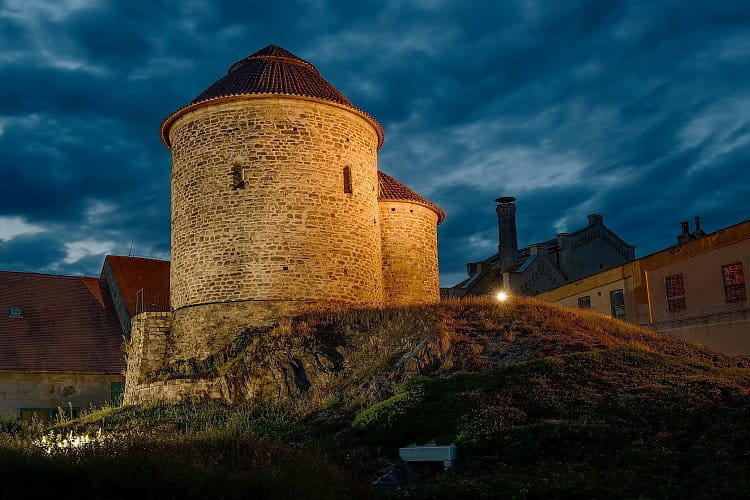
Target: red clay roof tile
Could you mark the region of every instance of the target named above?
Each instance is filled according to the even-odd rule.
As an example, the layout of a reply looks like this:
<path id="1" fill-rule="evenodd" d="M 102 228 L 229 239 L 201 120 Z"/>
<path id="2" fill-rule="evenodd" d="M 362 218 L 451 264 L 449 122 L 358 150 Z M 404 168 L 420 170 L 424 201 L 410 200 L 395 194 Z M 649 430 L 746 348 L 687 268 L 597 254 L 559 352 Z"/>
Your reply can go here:
<path id="1" fill-rule="evenodd" d="M 136 315 L 137 293 L 142 289 L 144 294 L 143 301 L 149 306 L 148 310 L 159 310 L 168 311 L 170 307 L 169 297 L 170 275 L 170 262 L 168 261 L 136 257 L 108 255 L 105 260 L 105 266 L 109 265 L 114 277 L 126 309 L 131 318 Z"/>
<path id="2" fill-rule="evenodd" d="M 222 96 L 245 94 L 287 94 L 313 97 L 353 107 L 351 101 L 332 85 L 324 79 L 312 64 L 277 46 L 270 45 L 231 65 L 227 74 L 210 86 L 193 100 L 192 104 Z"/>
<path id="3" fill-rule="evenodd" d="M 270 45 L 229 66 L 227 74 L 212 84 L 192 101 L 190 105 L 177 111 L 166 118 L 162 124 L 161 132 L 163 143 L 169 147 L 168 130 L 176 116 L 180 115 L 186 109 L 204 102 L 237 96 L 259 94 L 282 95 L 292 95 L 315 98 L 340 104 L 356 110 L 366 115 L 376 129 L 378 136 L 378 148 L 383 145 L 384 137 L 382 126 L 368 114 L 356 107 L 347 97 L 321 76 L 315 66 L 284 49 L 275 45 Z"/>
<path id="4" fill-rule="evenodd" d="M 351 101 L 321 76 L 316 67 L 310 63 L 279 47 L 270 45 L 231 65 L 226 75 L 210 86 L 191 102 L 195 103 L 221 96 L 243 94 L 291 94 L 318 98 L 353 107 Z"/>
<path id="5" fill-rule="evenodd" d="M 422 205 L 434 211 L 438 217 L 438 224 L 442 223 L 446 217 L 445 212 L 438 206 L 414 191 L 410 189 L 394 178 L 378 170 L 379 188 L 379 200 L 400 201 L 407 201 Z"/>
<path id="6" fill-rule="evenodd" d="M 104 281 L 100 279 L 0 271 L 0 370 L 12 371 L 102 373 L 121 373 L 125 367 L 122 335 L 110 294 Z M 9 318 L 9 309 L 18 306 L 22 312 L 23 318 Z"/>

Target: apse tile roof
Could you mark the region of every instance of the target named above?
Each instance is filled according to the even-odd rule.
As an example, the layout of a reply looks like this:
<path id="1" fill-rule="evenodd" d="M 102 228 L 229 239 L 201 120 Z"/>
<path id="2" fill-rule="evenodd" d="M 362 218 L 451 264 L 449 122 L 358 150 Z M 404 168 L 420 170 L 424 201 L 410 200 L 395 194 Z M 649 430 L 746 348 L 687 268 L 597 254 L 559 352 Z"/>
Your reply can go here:
<path id="1" fill-rule="evenodd" d="M 438 224 L 442 223 L 446 217 L 445 212 L 438 206 L 409 188 L 394 178 L 378 170 L 379 188 L 379 200 L 407 201 L 422 205 L 434 211 L 438 216 Z"/>
<path id="2" fill-rule="evenodd" d="M 136 316 L 137 293 L 142 289 L 144 295 L 143 299 L 147 310 L 154 311 L 158 310 L 165 311 L 170 310 L 169 295 L 170 273 L 170 262 L 168 261 L 137 257 L 108 255 L 105 260 L 105 266 L 109 266 L 117 285 L 126 309 L 130 317 Z"/>
<path id="3" fill-rule="evenodd" d="M 125 369 L 122 333 L 106 283 L 96 278 L 89 278 L 0 271 L 0 370 L 15 371 L 101 373 L 120 373 Z M 22 318 L 9 317 L 10 308 L 21 308 Z"/>
<path id="4" fill-rule="evenodd" d="M 383 145 L 384 137 L 382 126 L 368 114 L 355 106 L 347 97 L 321 76 L 316 67 L 307 61 L 276 45 L 270 45 L 229 66 L 227 74 L 211 85 L 194 99 L 190 105 L 175 112 L 162 123 L 161 133 L 163 142 L 169 147 L 168 130 L 176 117 L 192 106 L 214 100 L 236 96 L 260 94 L 283 95 L 292 95 L 315 98 L 346 106 L 364 114 L 376 129 L 379 139 L 379 147 Z"/>

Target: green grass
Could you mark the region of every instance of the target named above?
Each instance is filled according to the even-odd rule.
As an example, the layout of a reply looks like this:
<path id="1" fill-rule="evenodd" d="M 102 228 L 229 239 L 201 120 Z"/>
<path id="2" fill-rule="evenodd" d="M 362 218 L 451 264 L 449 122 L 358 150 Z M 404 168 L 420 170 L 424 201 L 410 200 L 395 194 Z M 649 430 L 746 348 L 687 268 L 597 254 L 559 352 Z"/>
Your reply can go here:
<path id="1" fill-rule="evenodd" d="M 404 488 L 397 495 L 424 498 L 447 498 L 459 491 L 471 491 L 473 496 L 492 497 L 497 492 L 526 492 L 529 496 L 686 497 L 714 495 L 741 496 L 750 484 L 750 430 L 739 422 L 750 422 L 750 369 L 718 368 L 702 362 L 631 348 L 621 348 L 550 357 L 487 372 L 460 374 L 447 378 L 412 380 L 398 387 L 393 397 L 361 412 L 351 425 L 368 442 L 395 448 L 411 442 L 457 443 L 463 457 L 454 473 Z"/>
<path id="2" fill-rule="evenodd" d="M 46 429 L 56 435 L 105 435 L 105 441 L 48 454 L 32 443 L 39 430 L 12 422 L 0 421 L 0 498 L 57 493 L 60 489 L 93 498 L 365 498 L 373 494 L 367 483 L 386 456 L 395 461 L 398 447 L 415 442 L 457 443 L 461 457 L 454 471 L 404 485 L 379 495 L 396 498 L 723 497 L 745 496 L 750 484 L 750 364 L 747 358 L 732 357 L 591 312 L 561 309 L 537 300 L 516 298 L 505 304 L 484 300 L 449 301 L 425 307 L 312 312 L 263 330 L 246 330 L 225 350 L 206 360 L 184 360 L 162 370 L 158 377 L 221 377 L 239 391 L 247 381 L 271 384 L 286 372 L 275 371 L 293 356 L 305 366 L 311 387 L 265 405 L 247 401 L 232 405 L 208 401 L 107 408 Z"/>
<path id="3" fill-rule="evenodd" d="M 78 419 L 64 422 L 52 426 L 51 430 L 62 433 L 68 432 L 92 434 L 101 431 L 112 433 L 148 433 L 155 430 L 177 433 L 196 433 L 222 429 L 230 432 L 251 433 L 258 436 L 291 440 L 299 440 L 304 438 L 305 430 L 301 422 L 295 419 L 281 408 L 269 405 L 232 405 L 218 401 L 186 402 L 178 404 L 150 403 L 139 405 L 130 405 L 117 408 L 108 408 L 89 414 Z"/>
<path id="4" fill-rule="evenodd" d="M 276 440 L 259 437 L 251 433 L 219 430 L 196 433 L 154 433 L 146 435 L 126 434 L 118 436 L 105 445 L 90 445 L 77 449 L 57 451 L 49 454 L 24 442 L 0 438 L 0 463 L 4 477 L 0 484 L 0 498 L 51 496 L 55 497 L 116 498 L 348 498 L 353 494 L 367 497 L 368 491 L 363 483 L 327 460 L 317 449 L 301 450 Z"/>

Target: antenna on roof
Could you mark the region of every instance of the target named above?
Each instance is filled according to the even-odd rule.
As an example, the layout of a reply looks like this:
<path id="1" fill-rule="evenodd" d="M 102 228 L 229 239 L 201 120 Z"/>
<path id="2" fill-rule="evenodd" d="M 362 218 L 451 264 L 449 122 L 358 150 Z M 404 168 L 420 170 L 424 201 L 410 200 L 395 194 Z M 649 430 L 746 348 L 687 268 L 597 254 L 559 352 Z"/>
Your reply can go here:
<path id="1" fill-rule="evenodd" d="M 131 257 L 132 257 L 133 248 L 133 244 L 134 242 L 132 239 L 131 242 L 128 256 Z"/>

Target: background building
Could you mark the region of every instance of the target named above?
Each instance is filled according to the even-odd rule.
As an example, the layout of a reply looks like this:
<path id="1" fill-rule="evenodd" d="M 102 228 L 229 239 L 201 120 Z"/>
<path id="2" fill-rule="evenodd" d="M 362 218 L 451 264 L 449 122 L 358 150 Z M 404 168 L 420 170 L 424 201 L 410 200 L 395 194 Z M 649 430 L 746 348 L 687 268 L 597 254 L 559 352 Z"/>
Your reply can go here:
<path id="1" fill-rule="evenodd" d="M 497 199 L 496 213 L 498 218 L 499 236 L 498 252 L 486 260 L 467 263 L 468 279 L 448 289 L 446 295 L 450 297 L 476 296 L 494 294 L 502 290 L 524 295 L 534 295 L 566 283 L 635 259 L 635 247 L 629 244 L 603 224 L 603 216 L 596 214 L 588 215 L 588 226 L 572 233 L 560 233 L 553 239 L 518 249 L 516 226 L 516 206 L 514 197 L 502 197 Z"/>
<path id="2" fill-rule="evenodd" d="M 122 332 L 106 282 L 100 279 L 0 271 L 0 415 L 13 414 L 25 419 L 37 418 L 48 419 L 61 407 L 74 413 L 83 408 L 121 401 L 123 392 L 125 360 L 122 345 Z"/>
<path id="3" fill-rule="evenodd" d="M 169 283 L 170 261 L 128 256 L 114 256 L 110 255 L 105 258 L 100 278 L 107 283 L 124 336 L 129 340 L 130 336 L 132 318 L 139 313 L 146 311 L 170 311 L 169 294 Z"/>
<path id="4" fill-rule="evenodd" d="M 551 290 L 538 296 L 560 305 L 588 308 L 641 325 L 672 334 L 677 337 L 702 343 L 727 354 L 750 354 L 750 306 L 748 302 L 745 273 L 750 265 L 750 220 L 709 234 L 704 234 L 696 218 L 696 229 L 691 233 L 687 222 L 683 222 L 677 245 L 625 264 Z"/>

